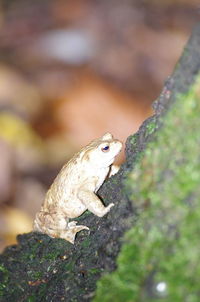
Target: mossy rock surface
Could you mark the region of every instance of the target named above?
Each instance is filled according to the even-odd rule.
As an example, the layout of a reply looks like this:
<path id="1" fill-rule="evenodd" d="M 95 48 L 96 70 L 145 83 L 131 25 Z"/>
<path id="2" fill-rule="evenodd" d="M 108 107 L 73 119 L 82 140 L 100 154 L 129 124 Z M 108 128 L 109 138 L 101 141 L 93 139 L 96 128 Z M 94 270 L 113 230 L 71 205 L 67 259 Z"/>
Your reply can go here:
<path id="1" fill-rule="evenodd" d="M 200 120 L 200 84 L 198 75 L 200 70 L 200 25 L 194 31 L 172 77 L 167 81 L 161 95 L 155 104 L 155 115 L 144 122 L 137 134 L 129 137 L 126 146 L 127 159 L 117 175 L 113 177 L 104 184 L 98 193 L 106 204 L 114 201 L 115 205 L 106 217 L 99 218 L 88 212 L 78 219 L 79 223 L 90 227 L 90 233 L 83 231 L 78 234 L 75 246 L 61 239 L 53 239 L 43 234 L 31 233 L 18 236 L 18 245 L 7 248 L 0 258 L 0 301 L 92 301 L 179 301 L 194 302 L 199 301 L 199 277 L 200 266 L 198 262 L 198 252 L 200 247 L 198 236 L 200 230 L 199 223 L 200 213 L 198 181 L 200 177 L 200 157 L 198 153 Z M 96 281 L 99 280 L 96 293 Z"/>
<path id="2" fill-rule="evenodd" d="M 178 97 L 170 110 L 162 117 L 162 128 L 155 136 L 153 141 L 148 144 L 143 153 L 135 164 L 133 171 L 127 176 L 124 182 L 130 198 L 137 209 L 138 217 L 136 222 L 130 230 L 125 235 L 124 242 L 117 261 L 117 269 L 111 274 L 105 275 L 98 283 L 97 297 L 93 301 L 154 301 L 199 302 L 199 296 L 200 264 L 199 260 L 200 242 L 199 238 L 200 232 L 200 204 L 199 200 L 200 192 L 199 182 L 200 178 L 200 157 L 199 153 L 200 137 L 200 77 L 189 92 Z"/>
<path id="3" fill-rule="evenodd" d="M 132 167 L 132 171 L 125 174 L 123 191 L 128 197 L 136 211 L 136 221 L 125 235 L 122 247 L 117 259 L 117 269 L 112 273 L 106 274 L 98 281 L 96 295 L 93 301 L 125 301 L 129 302 L 142 301 L 177 301 L 198 302 L 200 295 L 200 268 L 199 257 L 200 243 L 199 239 L 200 231 L 200 204 L 199 200 L 200 192 L 199 184 L 200 176 L 200 158 L 199 154 L 200 132 L 200 42 L 199 34 L 200 29 L 198 26 L 189 41 L 172 77 L 168 80 L 161 95 L 155 104 L 156 114 L 144 123 L 137 134 L 128 139 L 128 163 Z"/>

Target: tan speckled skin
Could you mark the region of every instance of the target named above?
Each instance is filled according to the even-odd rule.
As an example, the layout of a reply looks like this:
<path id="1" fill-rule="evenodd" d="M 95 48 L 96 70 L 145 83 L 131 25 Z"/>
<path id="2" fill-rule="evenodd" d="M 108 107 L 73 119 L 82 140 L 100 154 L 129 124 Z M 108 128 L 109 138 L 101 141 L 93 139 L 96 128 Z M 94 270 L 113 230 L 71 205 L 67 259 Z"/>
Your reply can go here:
<path id="1" fill-rule="evenodd" d="M 76 221 L 69 222 L 69 218 L 75 218 L 81 215 L 87 209 L 97 216 L 101 217 L 108 213 L 114 204 L 109 204 L 106 208 L 102 203 L 100 199 L 95 194 L 104 181 L 106 177 L 112 175 L 117 172 L 116 167 L 114 173 L 111 169 L 112 164 L 117 154 L 121 151 L 122 143 L 113 137 L 110 133 L 105 133 L 101 138 L 94 140 L 76 154 L 73 157 L 60 171 L 47 193 L 44 201 L 40 210 L 36 215 L 34 222 L 33 230 L 45 233 L 52 237 L 59 237 L 68 240 L 69 242 L 74 243 L 76 233 L 84 229 L 90 230 L 88 227 L 81 225 L 76 225 Z M 110 149 L 104 150 L 105 147 Z"/>

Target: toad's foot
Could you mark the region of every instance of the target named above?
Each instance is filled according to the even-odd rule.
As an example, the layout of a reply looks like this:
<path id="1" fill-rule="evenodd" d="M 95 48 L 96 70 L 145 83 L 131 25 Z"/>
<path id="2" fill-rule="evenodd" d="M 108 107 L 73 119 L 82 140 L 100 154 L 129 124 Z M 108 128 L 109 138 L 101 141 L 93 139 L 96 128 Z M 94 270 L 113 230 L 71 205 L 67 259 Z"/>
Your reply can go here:
<path id="1" fill-rule="evenodd" d="M 82 225 L 77 225 L 79 226 L 75 225 L 78 223 L 76 221 L 72 221 L 68 223 L 67 228 L 67 229 L 61 232 L 60 237 L 68 241 L 73 244 L 74 244 L 75 237 L 77 232 L 78 232 L 85 229 L 85 230 L 89 230 L 90 229 L 86 226 Z"/>

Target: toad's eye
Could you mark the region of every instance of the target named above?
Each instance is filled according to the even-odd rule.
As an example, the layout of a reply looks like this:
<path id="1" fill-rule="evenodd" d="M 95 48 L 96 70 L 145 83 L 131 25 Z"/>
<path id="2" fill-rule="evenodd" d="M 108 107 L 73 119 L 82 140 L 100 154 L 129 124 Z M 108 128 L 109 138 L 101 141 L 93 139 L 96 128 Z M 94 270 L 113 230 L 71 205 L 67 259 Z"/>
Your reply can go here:
<path id="1" fill-rule="evenodd" d="M 104 152 L 108 152 L 109 150 L 109 146 L 107 144 L 106 146 L 101 148 L 102 151 Z"/>

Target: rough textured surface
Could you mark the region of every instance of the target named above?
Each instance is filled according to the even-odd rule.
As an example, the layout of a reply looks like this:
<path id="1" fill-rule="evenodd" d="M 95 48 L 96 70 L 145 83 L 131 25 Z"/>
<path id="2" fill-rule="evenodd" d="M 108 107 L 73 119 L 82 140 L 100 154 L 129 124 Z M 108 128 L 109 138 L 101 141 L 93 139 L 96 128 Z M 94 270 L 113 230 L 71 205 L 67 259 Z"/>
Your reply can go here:
<path id="1" fill-rule="evenodd" d="M 200 243 L 199 239 L 200 225 L 200 207 L 199 200 L 200 190 L 199 186 L 200 172 L 199 142 L 200 88 L 200 77 L 195 86 L 186 94 L 179 96 L 173 106 L 163 118 L 163 126 L 153 141 L 149 143 L 142 156 L 135 165 L 134 169 L 125 180 L 126 186 L 133 204 L 137 207 L 139 216 L 137 222 L 128 232 L 125 237 L 123 246 L 118 257 L 118 266 L 115 272 L 102 278 L 98 285 L 97 295 L 95 301 L 184 301 L 199 302 L 199 282 L 200 272 L 199 257 Z"/>
<path id="2" fill-rule="evenodd" d="M 199 194 L 200 164 L 199 149 L 200 107 L 200 27 L 197 27 L 193 34 L 173 75 L 168 81 L 161 96 L 155 104 L 156 115 L 144 123 L 137 135 L 129 137 L 129 142 L 136 148 L 141 147 L 144 142 L 143 138 L 154 131 L 153 137 L 149 136 L 149 143 L 136 154 L 129 147 L 128 151 L 129 155 L 134 154 L 135 158 L 129 162 L 134 166 L 131 173 L 126 174 L 124 181 L 124 191 L 132 202 L 138 214 L 137 222 L 133 226 L 126 234 L 123 245 L 117 260 L 117 269 L 113 273 L 104 275 L 98 283 L 95 301 L 176 301 L 199 302 L 199 280 L 200 276 L 199 253 L 200 248 L 199 235 L 200 229 L 199 225 L 200 213 Z"/>
<path id="3" fill-rule="evenodd" d="M 78 234 L 75 246 L 61 239 L 52 239 L 45 235 L 31 233 L 18 236 L 19 245 L 7 248 L 0 258 L 0 301 L 90 301 L 94 296 L 97 279 L 104 273 L 116 269 L 116 258 L 122 245 L 121 253 L 118 262 L 118 268 L 115 272 L 104 277 L 99 283 L 95 301 L 159 301 L 160 297 L 155 293 L 156 284 L 162 281 L 166 283 L 171 292 L 164 292 L 165 301 L 187 301 L 196 302 L 197 292 L 196 281 L 199 273 L 197 263 L 196 247 L 193 254 L 189 240 L 195 232 L 191 245 L 196 246 L 197 242 L 198 221 L 200 214 L 196 198 L 198 191 L 194 189 L 199 178 L 199 158 L 196 146 L 199 141 L 197 134 L 199 110 L 199 91 L 195 88 L 188 93 L 197 77 L 200 68 L 200 25 L 195 30 L 173 75 L 167 82 L 161 95 L 155 105 L 156 114 L 144 122 L 138 133 L 127 140 L 127 160 L 118 173 L 104 184 L 99 193 L 106 205 L 114 201 L 116 207 L 105 217 L 99 218 L 87 212 L 77 220 L 91 228 L 90 236 L 84 231 Z M 177 253 L 181 254 L 182 249 L 185 253 L 186 257 L 175 257 Z M 125 230 L 129 230 L 127 236 L 122 240 Z M 181 98 L 176 96 L 178 92 L 184 94 Z M 193 154 L 188 155 L 190 150 L 195 150 Z M 193 290 L 189 293 L 190 284 Z M 194 272 L 194 280 L 190 280 Z M 186 276 L 183 271 L 188 272 Z"/>

